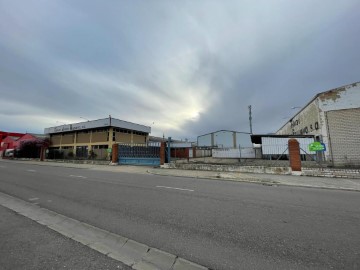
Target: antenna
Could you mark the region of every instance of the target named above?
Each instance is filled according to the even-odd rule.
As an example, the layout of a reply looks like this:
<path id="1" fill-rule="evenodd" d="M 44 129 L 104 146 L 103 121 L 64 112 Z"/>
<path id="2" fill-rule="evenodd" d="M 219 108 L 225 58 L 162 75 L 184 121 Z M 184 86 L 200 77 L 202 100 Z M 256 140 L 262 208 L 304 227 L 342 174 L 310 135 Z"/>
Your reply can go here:
<path id="1" fill-rule="evenodd" d="M 250 105 L 248 106 L 249 112 L 249 121 L 250 129 L 250 133 L 253 134 L 252 129 L 252 106 Z"/>

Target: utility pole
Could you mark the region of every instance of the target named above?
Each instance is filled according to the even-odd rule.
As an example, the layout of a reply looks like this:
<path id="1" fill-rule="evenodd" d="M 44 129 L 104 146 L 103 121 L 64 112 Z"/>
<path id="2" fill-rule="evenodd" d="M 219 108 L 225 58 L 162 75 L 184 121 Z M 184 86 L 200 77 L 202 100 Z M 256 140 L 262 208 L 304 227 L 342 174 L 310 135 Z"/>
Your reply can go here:
<path id="1" fill-rule="evenodd" d="M 253 134 L 252 129 L 252 110 L 251 112 L 252 106 L 250 105 L 248 106 L 249 112 L 249 119 L 250 129 L 250 133 Z"/>

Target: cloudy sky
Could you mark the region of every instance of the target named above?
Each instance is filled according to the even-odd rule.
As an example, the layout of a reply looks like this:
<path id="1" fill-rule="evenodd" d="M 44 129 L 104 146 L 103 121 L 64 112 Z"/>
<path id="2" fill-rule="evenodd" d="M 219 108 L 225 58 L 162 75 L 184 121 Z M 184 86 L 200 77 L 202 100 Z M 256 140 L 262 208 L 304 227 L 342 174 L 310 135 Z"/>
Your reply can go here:
<path id="1" fill-rule="evenodd" d="M 65 123 L 81 122 L 83 117 L 92 120 L 106 117 L 110 114 L 116 118 L 152 126 L 152 135 L 182 138 L 194 138 L 198 135 L 223 129 L 249 132 L 248 105 L 253 105 L 253 133 L 274 132 L 296 112 L 292 107 L 303 106 L 317 93 L 351 83 L 360 81 L 360 0 L 279 0 L 219 1 L 206 0 L 189 1 L 133 0 L 129 1 L 77 0 L 0 0 L 0 130 L 24 132 L 43 133 L 44 128 Z"/>

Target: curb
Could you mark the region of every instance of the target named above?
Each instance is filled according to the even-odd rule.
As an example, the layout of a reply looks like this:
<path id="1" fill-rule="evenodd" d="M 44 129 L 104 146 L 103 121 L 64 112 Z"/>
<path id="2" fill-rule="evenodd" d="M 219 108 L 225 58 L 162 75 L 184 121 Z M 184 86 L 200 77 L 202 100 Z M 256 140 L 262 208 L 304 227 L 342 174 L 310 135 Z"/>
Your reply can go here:
<path id="1" fill-rule="evenodd" d="M 255 184 L 269 186 L 286 186 L 291 187 L 312 188 L 317 189 L 336 190 L 347 191 L 360 192 L 360 190 L 358 189 L 345 188 L 337 187 L 314 186 L 306 185 L 293 184 L 289 184 L 273 181 L 260 181 L 244 179 L 235 178 L 213 177 L 190 176 L 183 176 L 167 174 L 163 174 L 155 172 L 152 172 L 148 170 L 147 172 L 152 175 L 165 176 L 177 177 L 188 178 L 198 179 L 211 180 L 230 181 L 235 182 L 241 182 Z"/>

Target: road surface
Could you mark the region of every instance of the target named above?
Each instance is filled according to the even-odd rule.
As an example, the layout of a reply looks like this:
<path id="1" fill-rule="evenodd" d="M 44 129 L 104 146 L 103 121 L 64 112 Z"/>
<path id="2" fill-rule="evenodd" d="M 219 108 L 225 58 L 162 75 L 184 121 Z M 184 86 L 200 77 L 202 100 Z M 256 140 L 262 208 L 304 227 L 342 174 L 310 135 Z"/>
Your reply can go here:
<path id="1" fill-rule="evenodd" d="M 18 198 L 38 204 L 43 207 L 67 216 L 159 249 L 213 269 L 360 269 L 360 193 L 358 192 L 261 185 L 256 184 L 211 180 L 124 173 L 14 163 L 0 162 L 0 191 Z"/>

